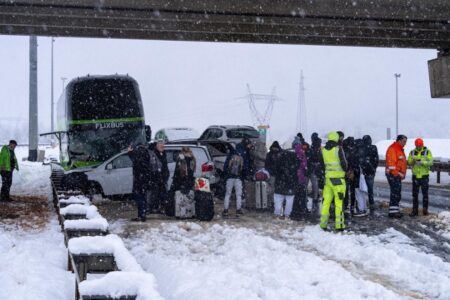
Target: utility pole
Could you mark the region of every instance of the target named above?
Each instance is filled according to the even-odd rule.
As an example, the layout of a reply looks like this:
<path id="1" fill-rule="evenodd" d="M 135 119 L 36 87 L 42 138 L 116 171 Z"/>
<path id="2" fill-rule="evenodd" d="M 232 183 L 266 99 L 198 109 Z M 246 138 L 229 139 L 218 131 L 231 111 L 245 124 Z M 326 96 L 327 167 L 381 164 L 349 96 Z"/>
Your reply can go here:
<path id="1" fill-rule="evenodd" d="M 297 113 L 297 122 L 296 127 L 297 131 L 303 133 L 304 137 L 308 136 L 307 129 L 307 119 L 306 108 L 305 95 L 304 80 L 303 71 L 301 70 L 299 86 L 299 95 Z"/>
<path id="2" fill-rule="evenodd" d="M 54 42 L 55 40 L 52 36 L 51 41 L 51 132 L 54 132 Z"/>
<path id="3" fill-rule="evenodd" d="M 260 139 L 265 145 L 267 136 L 267 131 L 270 127 L 270 120 L 272 113 L 275 100 L 276 101 L 282 100 L 276 96 L 276 88 L 274 87 L 271 95 L 257 94 L 251 92 L 250 86 L 248 83 L 247 86 L 248 94 L 240 99 L 247 99 L 248 103 L 252 116 L 254 123 L 257 127 L 260 134 Z M 263 112 L 258 110 L 257 102 L 267 102 L 267 106 Z"/>
<path id="4" fill-rule="evenodd" d="M 395 76 L 396 84 L 396 136 L 400 135 L 399 134 L 399 130 L 398 113 L 398 82 L 398 78 L 402 77 L 400 73 L 395 73 L 394 76 Z"/>
<path id="5" fill-rule="evenodd" d="M 29 152 L 28 161 L 37 161 L 38 139 L 38 109 L 37 86 L 37 36 L 30 36 L 30 41 L 29 62 L 30 66 L 29 89 Z"/>

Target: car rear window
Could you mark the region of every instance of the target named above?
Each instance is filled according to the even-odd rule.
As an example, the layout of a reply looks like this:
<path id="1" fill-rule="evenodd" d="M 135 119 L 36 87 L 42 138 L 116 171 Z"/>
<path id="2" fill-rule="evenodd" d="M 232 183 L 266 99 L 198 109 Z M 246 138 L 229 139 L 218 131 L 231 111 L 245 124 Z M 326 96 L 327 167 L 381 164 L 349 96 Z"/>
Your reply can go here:
<path id="1" fill-rule="evenodd" d="M 240 128 L 238 129 L 230 129 L 226 131 L 227 137 L 230 138 L 234 139 L 241 138 L 259 138 L 259 133 L 255 129 L 247 128 Z"/>
<path id="2" fill-rule="evenodd" d="M 208 156 L 205 149 L 200 147 L 191 147 L 191 149 L 196 160 L 196 173 L 201 173 L 201 165 L 209 161 Z M 175 163 L 181 150 L 181 147 L 174 148 L 172 147 L 170 148 L 166 148 L 166 154 L 168 163 Z"/>

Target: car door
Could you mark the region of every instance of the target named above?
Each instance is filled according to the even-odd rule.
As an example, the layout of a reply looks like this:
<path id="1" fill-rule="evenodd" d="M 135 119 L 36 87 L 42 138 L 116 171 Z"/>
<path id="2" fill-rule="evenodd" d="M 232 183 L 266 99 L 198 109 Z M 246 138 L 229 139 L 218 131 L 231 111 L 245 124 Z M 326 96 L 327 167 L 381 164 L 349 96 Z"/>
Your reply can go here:
<path id="1" fill-rule="evenodd" d="M 105 195 L 117 195 L 132 194 L 133 176 L 132 162 L 128 155 L 129 154 L 124 153 L 114 159 L 106 165 L 102 178 L 102 182 L 101 184 Z"/>

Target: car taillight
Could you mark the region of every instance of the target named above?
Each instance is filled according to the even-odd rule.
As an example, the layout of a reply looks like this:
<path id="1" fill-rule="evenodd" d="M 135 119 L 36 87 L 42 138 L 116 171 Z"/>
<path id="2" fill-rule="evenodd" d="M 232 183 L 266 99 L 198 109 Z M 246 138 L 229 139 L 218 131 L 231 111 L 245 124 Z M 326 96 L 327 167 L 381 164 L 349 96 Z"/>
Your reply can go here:
<path id="1" fill-rule="evenodd" d="M 210 172 L 214 171 L 214 165 L 210 163 L 205 163 L 203 164 L 202 165 L 202 172 Z"/>

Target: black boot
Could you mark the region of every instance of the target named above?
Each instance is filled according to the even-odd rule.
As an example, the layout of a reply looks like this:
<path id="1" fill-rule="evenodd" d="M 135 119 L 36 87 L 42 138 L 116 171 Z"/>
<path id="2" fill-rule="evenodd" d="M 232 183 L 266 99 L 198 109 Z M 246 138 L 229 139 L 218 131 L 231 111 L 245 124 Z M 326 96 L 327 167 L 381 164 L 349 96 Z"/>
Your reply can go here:
<path id="1" fill-rule="evenodd" d="M 413 208 L 412 212 L 408 215 L 411 217 L 415 217 L 418 216 L 418 209 L 417 208 Z"/>

